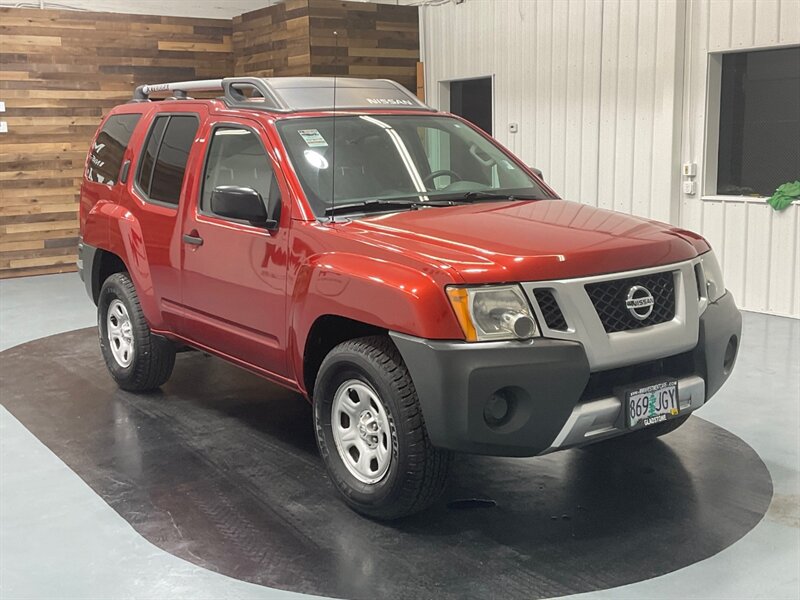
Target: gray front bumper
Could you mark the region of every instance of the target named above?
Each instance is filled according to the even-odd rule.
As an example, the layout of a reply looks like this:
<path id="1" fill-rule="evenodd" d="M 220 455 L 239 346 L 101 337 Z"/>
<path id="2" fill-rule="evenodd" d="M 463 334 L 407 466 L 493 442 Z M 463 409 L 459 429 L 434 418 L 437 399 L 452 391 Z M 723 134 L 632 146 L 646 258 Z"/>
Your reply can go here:
<path id="1" fill-rule="evenodd" d="M 589 378 L 603 373 L 592 374 L 583 345 L 577 342 L 541 338 L 524 342 L 471 343 L 450 341 L 433 341 L 401 334 L 390 333 L 414 380 L 430 440 L 435 446 L 468 453 L 507 456 L 531 456 L 569 447 L 582 445 L 626 433 L 623 411 L 624 387 L 633 386 L 649 377 L 637 374 L 635 365 L 614 390 L 598 395 Z M 709 306 L 701 316 L 699 342 L 695 349 L 678 357 L 665 357 L 664 375 L 678 380 L 681 412 L 685 414 L 699 408 L 721 387 L 733 368 L 741 332 L 741 316 L 729 293 Z M 489 424 L 484 416 L 487 403 L 494 394 L 502 395 L 510 408 L 508 418 L 501 423 Z"/>
<path id="2" fill-rule="evenodd" d="M 434 341 L 392 333 L 393 338 L 411 374 L 416 389 L 431 442 L 436 446 L 469 453 L 510 456 L 532 456 L 547 448 L 566 421 L 581 395 L 590 375 L 589 365 L 582 345 L 576 342 L 542 339 L 524 342 L 492 342 L 473 344 L 464 342 Z M 515 415 L 506 423 L 493 428 L 484 419 L 486 401 L 497 392 L 506 395 Z"/>

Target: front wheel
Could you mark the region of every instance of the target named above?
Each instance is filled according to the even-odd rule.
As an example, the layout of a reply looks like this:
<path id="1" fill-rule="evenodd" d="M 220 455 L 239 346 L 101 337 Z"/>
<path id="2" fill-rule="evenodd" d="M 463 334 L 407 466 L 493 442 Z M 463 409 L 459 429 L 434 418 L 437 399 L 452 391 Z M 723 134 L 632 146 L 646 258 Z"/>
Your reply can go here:
<path id="1" fill-rule="evenodd" d="M 144 316 L 134 286 L 127 273 L 117 273 L 107 278 L 102 287 L 98 301 L 98 326 L 102 354 L 109 372 L 121 388 L 130 391 L 149 391 L 157 388 L 168 380 L 173 370 L 175 359 L 175 349 L 172 343 L 162 337 L 152 334 Z"/>
<path id="2" fill-rule="evenodd" d="M 400 518 L 424 510 L 440 496 L 445 486 L 451 458 L 450 453 L 432 446 L 429 440 L 413 382 L 397 350 L 388 338 L 376 336 L 348 341 L 337 346 L 330 352 L 321 365 L 314 391 L 314 417 L 318 445 L 331 479 L 348 504 L 358 512 L 370 517 L 387 520 Z"/>

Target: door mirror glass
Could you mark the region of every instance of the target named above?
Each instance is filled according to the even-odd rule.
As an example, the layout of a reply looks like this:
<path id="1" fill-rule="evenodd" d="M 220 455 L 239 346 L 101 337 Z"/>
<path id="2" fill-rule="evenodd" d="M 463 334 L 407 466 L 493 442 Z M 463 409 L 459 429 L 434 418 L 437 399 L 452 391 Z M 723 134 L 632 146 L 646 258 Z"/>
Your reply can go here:
<path id="1" fill-rule="evenodd" d="M 227 186 L 217 186 L 211 194 L 211 209 L 214 214 L 227 218 L 246 221 L 254 225 L 263 226 L 269 229 L 277 228 L 277 221 L 269 219 L 265 205 L 260 193 L 251 187 Z"/>

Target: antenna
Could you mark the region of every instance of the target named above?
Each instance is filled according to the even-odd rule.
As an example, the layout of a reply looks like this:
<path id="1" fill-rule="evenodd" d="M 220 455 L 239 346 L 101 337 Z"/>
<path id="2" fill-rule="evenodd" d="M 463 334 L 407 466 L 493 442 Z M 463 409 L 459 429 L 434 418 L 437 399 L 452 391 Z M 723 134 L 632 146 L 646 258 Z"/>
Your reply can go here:
<path id="1" fill-rule="evenodd" d="M 336 64 L 334 64 L 333 83 L 333 95 L 332 138 L 332 160 L 331 207 L 331 217 L 333 222 L 335 222 L 335 191 L 336 169 L 336 148 L 337 140 L 336 136 L 337 104 L 337 81 Z M 339 42 L 338 31 L 334 31 L 335 44 L 334 63 L 338 62 L 338 54 Z"/>

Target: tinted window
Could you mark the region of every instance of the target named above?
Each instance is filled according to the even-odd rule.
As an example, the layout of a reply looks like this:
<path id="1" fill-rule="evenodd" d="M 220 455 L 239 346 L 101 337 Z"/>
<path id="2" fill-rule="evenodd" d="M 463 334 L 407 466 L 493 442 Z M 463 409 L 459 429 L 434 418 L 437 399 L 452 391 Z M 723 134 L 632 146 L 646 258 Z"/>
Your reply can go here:
<path id="1" fill-rule="evenodd" d="M 277 197 L 278 189 L 270 161 L 257 135 L 250 130 L 226 127 L 214 130 L 209 151 L 200 206 L 202 211 L 211 212 L 210 198 L 213 191 L 217 186 L 235 186 L 252 188 L 259 192 L 272 212 L 277 208 Z"/>
<path id="2" fill-rule="evenodd" d="M 92 146 L 86 174 L 86 178 L 90 181 L 112 185 L 116 183 L 121 166 L 123 156 L 134 129 L 140 118 L 141 114 L 122 114 L 112 116 L 107 120 Z"/>
<path id="3" fill-rule="evenodd" d="M 192 116 L 171 116 L 168 121 L 155 163 L 149 193 L 150 199 L 171 204 L 178 204 L 189 153 L 198 127 L 198 119 Z"/>
<path id="4" fill-rule="evenodd" d="M 720 114 L 717 193 L 728 195 L 754 195 L 771 196 L 777 187 L 784 183 L 796 180 L 800 171 L 800 77 L 800 48 L 780 49 L 727 54 L 723 56 Z"/>
<path id="5" fill-rule="evenodd" d="M 157 117 L 152 126 L 148 136 L 148 140 L 140 160 L 140 166 L 137 179 L 137 183 L 140 189 L 147 195 L 149 195 L 154 163 L 162 139 L 164 130 L 169 119 L 168 115 L 163 117 Z"/>

